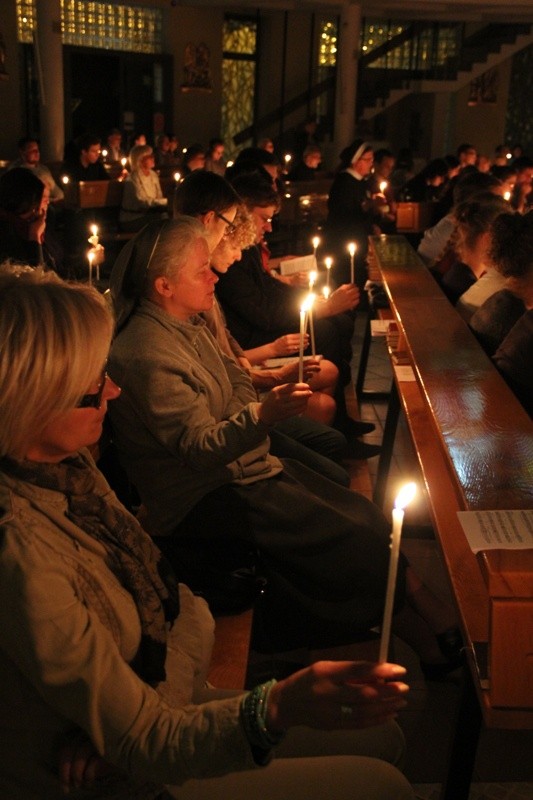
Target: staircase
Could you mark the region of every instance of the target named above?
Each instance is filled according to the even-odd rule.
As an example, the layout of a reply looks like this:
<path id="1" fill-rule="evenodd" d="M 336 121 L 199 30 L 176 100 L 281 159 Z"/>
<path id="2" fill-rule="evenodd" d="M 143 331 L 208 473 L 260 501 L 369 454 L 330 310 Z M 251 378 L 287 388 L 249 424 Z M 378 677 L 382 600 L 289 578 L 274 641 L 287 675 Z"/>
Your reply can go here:
<path id="1" fill-rule="evenodd" d="M 401 44 L 405 43 L 405 30 L 399 37 L 395 37 L 386 44 L 360 59 L 359 81 L 357 102 L 358 118 L 364 120 L 373 118 L 411 93 L 454 92 L 524 48 L 533 43 L 532 25 L 516 23 L 504 25 L 488 24 L 467 39 L 461 36 L 461 26 L 457 26 L 458 54 L 439 60 L 434 57 L 428 65 L 427 57 L 421 65 L 418 55 L 420 48 L 413 46 L 413 62 L 408 69 L 377 68 L 370 65 L 393 52 Z M 414 26 L 411 32 L 413 37 L 421 37 L 423 30 Z M 435 27 L 434 39 L 436 43 L 438 33 Z M 424 29 L 427 33 L 428 24 Z"/>

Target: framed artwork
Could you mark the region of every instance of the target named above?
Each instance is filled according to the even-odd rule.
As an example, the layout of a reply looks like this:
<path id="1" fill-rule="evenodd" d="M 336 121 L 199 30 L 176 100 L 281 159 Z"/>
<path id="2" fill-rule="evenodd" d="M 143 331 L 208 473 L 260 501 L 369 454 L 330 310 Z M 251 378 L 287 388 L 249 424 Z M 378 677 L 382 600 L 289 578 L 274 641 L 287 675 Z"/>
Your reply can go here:
<path id="1" fill-rule="evenodd" d="M 494 68 L 484 73 L 470 83 L 470 89 L 468 103 L 469 106 L 484 104 L 496 104 L 497 100 L 498 80 L 498 70 Z"/>
<path id="2" fill-rule="evenodd" d="M 210 64 L 210 51 L 206 44 L 201 42 L 197 46 L 191 42 L 185 46 L 183 73 L 183 81 L 180 87 L 182 92 L 197 91 L 212 92 L 212 86 Z"/>

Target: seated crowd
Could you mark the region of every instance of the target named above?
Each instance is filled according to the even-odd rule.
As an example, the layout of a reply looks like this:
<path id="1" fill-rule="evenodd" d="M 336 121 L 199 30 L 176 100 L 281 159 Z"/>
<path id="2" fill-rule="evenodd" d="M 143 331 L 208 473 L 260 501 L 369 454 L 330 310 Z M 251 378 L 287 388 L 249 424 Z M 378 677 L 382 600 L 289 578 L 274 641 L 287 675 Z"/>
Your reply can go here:
<path id="1" fill-rule="evenodd" d="M 70 795 L 88 798 L 271 798 L 274 786 L 280 796 L 414 800 L 412 789 L 401 774 L 404 741 L 394 718 L 405 704 L 404 668 L 397 664 L 325 659 L 339 651 L 347 658 L 382 620 L 389 561 L 389 523 L 375 504 L 349 489 L 346 458 L 370 458 L 380 451 L 360 438 L 374 427 L 349 416 L 346 407 L 355 313 L 364 305 L 368 235 L 394 232 L 397 203 L 408 197 L 433 206 L 434 224 L 419 242 L 419 254 L 531 416 L 533 412 L 533 259 L 532 162 L 525 156 L 479 171 L 474 147 L 462 144 L 455 156 L 429 163 L 419 175 L 410 174 L 408 158 L 395 178 L 394 154 L 358 139 L 343 151 L 331 186 L 321 248 L 336 257 L 331 291 L 315 298 L 312 330 L 299 332 L 299 309 L 308 292 L 307 275 L 281 281 L 267 246 L 282 201 L 282 180 L 312 180 L 321 152 L 307 130 L 300 163 L 284 173 L 275 154 L 265 147 L 247 148 L 226 170 L 223 141 L 214 137 L 207 152 L 194 144 L 178 157 L 177 137 L 159 136 L 154 150 L 139 133 L 126 156 L 118 130 L 111 130 L 102 156 L 100 139 L 87 135 L 69 155 L 67 173 L 73 181 L 109 179 L 109 165 L 127 162 L 120 221 L 130 236 L 111 266 L 106 297 L 84 281 L 62 280 L 63 258 L 60 233 L 46 223 L 49 203 L 62 204 L 52 176 L 40 164 L 37 140 L 20 140 L 21 161 L 0 177 L 0 434 L 1 594 L 2 796 L 27 799 Z M 309 664 L 291 675 L 236 693 L 207 683 L 215 612 L 232 609 L 235 576 L 250 576 L 257 617 L 256 646 L 270 652 L 306 648 Z M 401 555 L 392 628 L 416 653 L 426 679 L 440 679 L 462 666 L 462 643 L 453 611 L 435 597 Z M 130 487 L 143 507 L 142 521 L 121 504 L 92 459 L 105 423 Z M 156 170 L 186 171 L 167 204 Z M 307 355 L 302 369 L 297 356 L 302 345 Z M 346 242 L 357 244 L 351 264 Z"/>

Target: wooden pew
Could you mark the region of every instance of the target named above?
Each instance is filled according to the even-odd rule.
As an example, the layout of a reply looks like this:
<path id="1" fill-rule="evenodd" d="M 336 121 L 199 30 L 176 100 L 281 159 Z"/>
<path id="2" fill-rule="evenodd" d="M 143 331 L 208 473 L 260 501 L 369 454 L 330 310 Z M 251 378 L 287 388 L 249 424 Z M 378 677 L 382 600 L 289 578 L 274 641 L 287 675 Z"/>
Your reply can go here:
<path id="1" fill-rule="evenodd" d="M 428 494 L 434 528 L 450 580 L 465 641 L 470 675 L 484 722 L 488 727 L 533 729 L 533 550 L 490 550 L 473 555 L 457 517 L 457 510 L 533 508 L 533 424 L 454 308 L 449 303 L 428 271 L 402 236 L 370 237 L 372 256 L 382 278 L 403 341 L 401 345 L 415 373 L 416 382 L 395 382 L 395 395 L 391 400 L 383 444 L 385 467 L 380 459 L 376 488 L 376 501 L 382 498 L 388 458 L 395 428 L 394 416 L 403 408 L 417 454 Z M 466 730 L 470 720 L 474 722 L 469 739 L 456 743 L 443 797 L 455 800 L 468 797 L 468 787 L 475 751 L 475 707 L 466 691 L 462 704 L 471 703 L 460 725 Z M 467 748 L 471 763 L 458 765 L 458 760 L 464 757 Z"/>

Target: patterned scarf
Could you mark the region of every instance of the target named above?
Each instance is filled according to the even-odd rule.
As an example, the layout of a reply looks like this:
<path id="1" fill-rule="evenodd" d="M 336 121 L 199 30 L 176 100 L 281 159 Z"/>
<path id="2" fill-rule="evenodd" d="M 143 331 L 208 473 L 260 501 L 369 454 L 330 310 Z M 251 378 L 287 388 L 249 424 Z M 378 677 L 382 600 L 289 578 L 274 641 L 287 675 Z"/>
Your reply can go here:
<path id="1" fill-rule="evenodd" d="M 133 598 L 137 607 L 141 625 L 141 640 L 139 649 L 131 666 L 144 681 L 152 685 L 165 680 L 166 636 L 166 621 L 172 623 L 179 613 L 179 598 L 177 581 L 169 564 L 142 529 L 137 520 L 122 507 L 109 504 L 96 490 L 98 472 L 79 454 L 55 464 L 26 461 L 19 462 L 8 458 L 0 459 L 0 471 L 36 486 L 60 492 L 65 495 L 68 504 L 67 517 L 76 525 L 104 546 L 108 554 L 108 565 Z"/>

